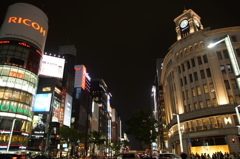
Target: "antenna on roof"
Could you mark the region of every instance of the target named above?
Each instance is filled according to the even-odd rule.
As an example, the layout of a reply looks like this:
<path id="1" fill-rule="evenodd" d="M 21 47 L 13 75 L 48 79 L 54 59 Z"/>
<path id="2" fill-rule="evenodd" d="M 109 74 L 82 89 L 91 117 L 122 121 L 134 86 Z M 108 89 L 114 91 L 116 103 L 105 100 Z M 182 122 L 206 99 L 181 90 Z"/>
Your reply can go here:
<path id="1" fill-rule="evenodd" d="M 185 5 L 184 0 L 182 0 L 182 3 L 184 11 L 186 10 L 186 9 Z"/>

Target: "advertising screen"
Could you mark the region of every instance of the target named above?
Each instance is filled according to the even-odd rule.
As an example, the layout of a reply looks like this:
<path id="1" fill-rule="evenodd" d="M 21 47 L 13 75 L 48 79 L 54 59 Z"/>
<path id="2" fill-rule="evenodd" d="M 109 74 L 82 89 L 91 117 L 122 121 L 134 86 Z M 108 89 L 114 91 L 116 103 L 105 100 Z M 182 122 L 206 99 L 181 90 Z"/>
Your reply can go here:
<path id="1" fill-rule="evenodd" d="M 60 102 L 59 102 L 55 100 L 54 99 L 53 106 L 53 111 L 52 122 L 58 122 L 59 120 L 60 106 Z"/>
<path id="2" fill-rule="evenodd" d="M 71 118 L 72 104 L 72 98 L 67 92 L 66 94 L 65 106 L 64 113 L 64 118 L 63 125 L 69 126 L 70 128 L 71 122 Z"/>
<path id="3" fill-rule="evenodd" d="M 46 114 L 37 114 L 39 115 L 34 115 L 33 120 L 32 136 L 36 138 L 43 137 L 44 137 L 45 130 L 46 126 L 46 116 L 47 118 Z"/>
<path id="4" fill-rule="evenodd" d="M 21 39 L 30 42 L 34 44 L 39 48 L 42 53 L 44 51 L 45 45 L 48 29 L 48 18 L 44 12 L 38 8 L 32 5 L 24 3 L 16 3 L 10 6 L 9 6 L 3 23 L 0 32 L 0 38 L 12 38 Z"/>
<path id="5" fill-rule="evenodd" d="M 35 96 L 35 100 L 33 106 L 33 111 L 36 112 L 45 112 L 50 110 L 51 100 L 52 95 L 51 93 L 48 93 L 44 94 L 36 94 Z"/>
<path id="6" fill-rule="evenodd" d="M 45 55 L 44 54 L 41 62 L 41 67 L 39 76 L 43 76 L 52 77 L 61 78 L 63 77 L 63 73 L 64 69 L 65 59 L 51 56 Z"/>

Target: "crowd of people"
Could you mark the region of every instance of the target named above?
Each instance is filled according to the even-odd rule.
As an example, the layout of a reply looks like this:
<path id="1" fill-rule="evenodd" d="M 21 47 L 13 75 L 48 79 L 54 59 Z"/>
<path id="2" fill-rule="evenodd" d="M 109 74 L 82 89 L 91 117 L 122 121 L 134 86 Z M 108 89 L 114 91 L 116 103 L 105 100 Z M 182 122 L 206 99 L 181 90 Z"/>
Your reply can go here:
<path id="1" fill-rule="evenodd" d="M 233 153 L 224 152 L 224 153 L 220 151 L 218 152 L 216 152 L 210 155 L 211 154 L 203 153 L 200 154 L 196 153 L 197 154 L 191 153 L 190 155 L 190 159 L 235 159 L 239 158 L 240 159 L 240 152 L 231 152 Z"/>

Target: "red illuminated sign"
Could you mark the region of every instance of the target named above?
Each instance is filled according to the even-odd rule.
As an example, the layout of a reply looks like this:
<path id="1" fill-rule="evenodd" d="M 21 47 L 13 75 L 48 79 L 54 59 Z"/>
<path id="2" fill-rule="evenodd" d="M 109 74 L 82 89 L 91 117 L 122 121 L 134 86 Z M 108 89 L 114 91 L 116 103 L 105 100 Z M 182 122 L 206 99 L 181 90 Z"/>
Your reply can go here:
<path id="1" fill-rule="evenodd" d="M 0 41 L 0 44 L 6 43 L 10 43 L 10 41 Z"/>

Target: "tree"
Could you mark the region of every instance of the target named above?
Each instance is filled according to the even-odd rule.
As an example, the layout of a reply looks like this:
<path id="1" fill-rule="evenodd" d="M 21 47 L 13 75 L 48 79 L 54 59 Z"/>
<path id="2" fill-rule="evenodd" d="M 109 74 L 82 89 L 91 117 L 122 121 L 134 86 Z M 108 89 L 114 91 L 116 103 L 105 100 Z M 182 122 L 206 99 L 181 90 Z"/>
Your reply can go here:
<path id="1" fill-rule="evenodd" d="M 92 152 L 92 156 L 94 154 L 95 150 L 95 145 L 99 146 L 103 145 L 105 141 L 106 141 L 100 133 L 96 131 L 92 131 L 94 132 L 90 132 L 90 135 L 88 139 L 88 142 L 93 144 Z"/>
<path id="2" fill-rule="evenodd" d="M 65 140 L 65 141 L 69 142 L 69 141 L 74 143 L 75 145 L 79 140 L 86 139 L 87 139 L 88 135 L 87 137 L 87 134 L 76 129 L 67 127 L 65 126 L 61 127 L 60 128 L 60 135 L 61 139 Z"/>
<path id="3" fill-rule="evenodd" d="M 160 134 L 157 130 L 158 126 L 157 121 L 154 117 L 153 119 L 153 112 L 150 110 L 137 110 L 133 113 L 132 117 L 125 122 L 128 127 L 129 128 L 125 131 L 126 133 L 127 134 L 135 136 L 136 139 L 143 145 L 149 145 L 150 150 L 151 148 L 151 143 L 156 140 L 157 136 L 161 135 Z"/>
<path id="4" fill-rule="evenodd" d="M 114 153 L 119 153 L 121 148 L 123 144 L 124 143 L 118 143 L 114 142 L 109 144 L 109 148 L 114 151 L 116 152 Z"/>

